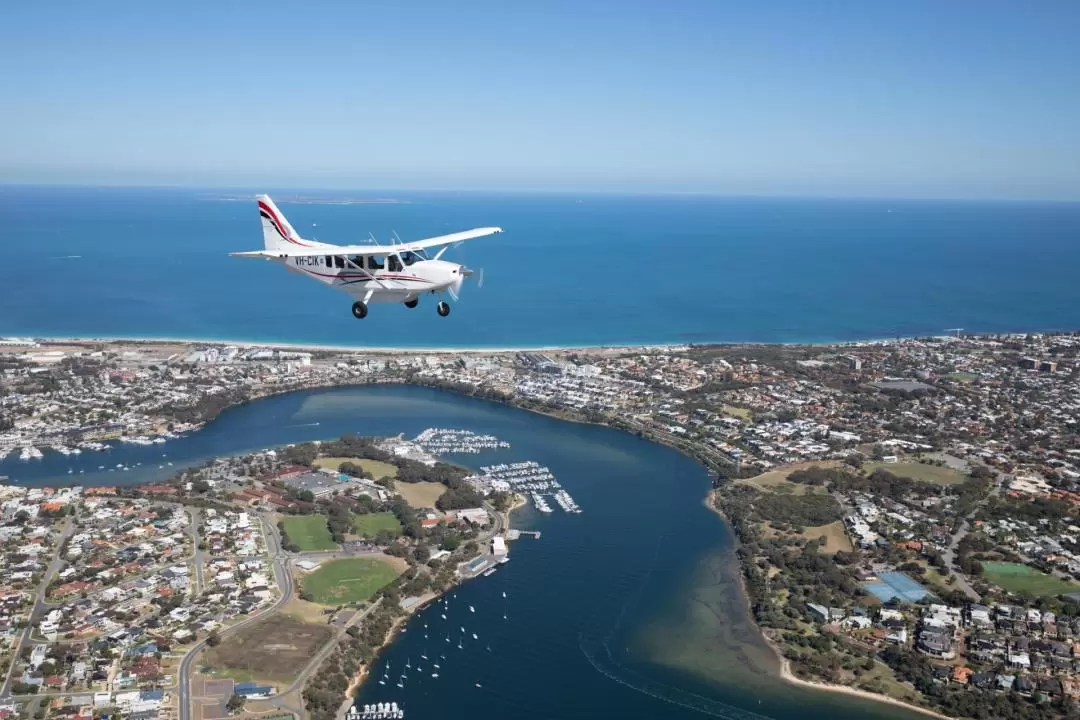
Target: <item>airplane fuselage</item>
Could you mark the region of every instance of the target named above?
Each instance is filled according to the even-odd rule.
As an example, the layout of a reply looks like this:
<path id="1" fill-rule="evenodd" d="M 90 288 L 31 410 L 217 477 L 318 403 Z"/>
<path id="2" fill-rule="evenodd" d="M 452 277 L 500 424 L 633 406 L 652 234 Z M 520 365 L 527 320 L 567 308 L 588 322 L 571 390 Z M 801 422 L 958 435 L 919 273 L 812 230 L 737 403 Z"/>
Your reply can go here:
<path id="1" fill-rule="evenodd" d="M 370 262 L 374 258 L 354 257 L 335 255 L 305 255 L 280 258 L 278 261 L 291 271 L 307 276 L 326 285 L 345 292 L 368 303 L 398 303 L 416 299 L 420 294 L 441 292 L 451 288 L 458 280 L 462 270 L 460 264 L 439 260 L 417 260 L 407 265 L 402 263 L 395 257 Z"/>

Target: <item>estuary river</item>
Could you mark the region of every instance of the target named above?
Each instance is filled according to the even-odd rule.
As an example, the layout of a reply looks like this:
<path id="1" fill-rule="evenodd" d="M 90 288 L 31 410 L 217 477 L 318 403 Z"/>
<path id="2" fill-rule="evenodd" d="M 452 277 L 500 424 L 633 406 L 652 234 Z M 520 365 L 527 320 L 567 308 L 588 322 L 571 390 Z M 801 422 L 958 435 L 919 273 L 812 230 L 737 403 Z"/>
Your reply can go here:
<path id="1" fill-rule="evenodd" d="M 180 467 L 212 457 L 353 432 L 373 435 L 416 434 L 428 427 L 453 427 L 494 434 L 511 443 L 511 448 L 451 459 L 472 466 L 531 459 L 548 466 L 583 508 L 583 514 L 541 514 L 528 507 L 515 513 L 514 526 L 543 531 L 541 540 L 523 538 L 511 546 L 511 560 L 491 576 L 470 581 L 416 615 L 378 661 L 357 702 L 397 701 L 410 720 L 432 718 L 690 718 L 694 717 L 753 718 L 912 718 L 925 716 L 879 703 L 792 686 L 776 677 L 776 661 L 751 623 L 739 585 L 732 536 L 724 522 L 702 504 L 710 480 L 697 464 L 673 450 L 609 428 L 576 424 L 449 393 L 417 387 L 376 386 L 300 392 L 264 399 L 227 411 L 199 432 L 158 446 L 120 446 L 109 452 L 66 457 L 52 453 L 36 462 L 0 461 L 0 472 L 19 484 L 37 485 L 70 480 L 87 484 L 117 484 L 161 479 Z M 135 469 L 107 471 L 119 463 Z"/>

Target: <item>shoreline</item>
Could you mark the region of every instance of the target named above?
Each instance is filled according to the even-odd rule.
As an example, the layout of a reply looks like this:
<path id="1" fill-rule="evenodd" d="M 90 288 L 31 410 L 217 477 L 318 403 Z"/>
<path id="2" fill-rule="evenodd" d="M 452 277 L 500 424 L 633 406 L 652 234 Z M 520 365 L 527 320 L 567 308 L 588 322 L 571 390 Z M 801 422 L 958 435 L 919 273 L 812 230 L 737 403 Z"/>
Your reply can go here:
<path id="1" fill-rule="evenodd" d="M 463 583 L 466 579 L 458 577 L 455 581 L 441 592 L 430 592 L 419 602 L 408 610 L 405 615 L 395 619 L 379 646 L 374 649 L 374 653 L 371 663 L 363 663 L 351 679 L 345 691 L 345 698 L 339 708 L 337 715 L 339 719 L 343 718 L 349 707 L 355 706 L 357 695 L 368 677 L 370 667 L 384 650 L 392 644 L 396 638 L 399 629 L 414 615 L 425 608 L 433 601 L 442 597 L 453 588 Z M 510 522 L 513 512 L 527 504 L 527 498 L 519 493 L 514 493 L 512 505 L 506 510 L 498 513 L 503 520 L 504 533 L 511 528 Z"/>
<path id="2" fill-rule="evenodd" d="M 926 339 L 949 341 L 980 336 L 977 332 L 961 337 L 936 334 L 893 336 L 853 339 L 777 341 L 735 340 L 718 340 L 675 342 L 624 342 L 498 346 L 382 346 L 340 345 L 317 342 L 218 338 L 131 336 L 68 336 L 8 335 L 0 333 L 0 339 L 25 340 L 45 345 L 81 344 L 217 345 L 245 348 L 267 348 L 300 351 L 390 354 L 414 353 L 423 354 L 463 354 L 537 352 L 668 350 L 687 349 L 693 347 L 860 347 Z M 1040 330 L 987 333 L 1005 338 L 1022 337 L 1029 333 L 1046 334 L 1075 332 L 1075 329 L 1044 329 Z M 30 346 L 0 346 L 0 350 L 34 349 Z"/>
<path id="3" fill-rule="evenodd" d="M 766 643 L 773 649 L 780 661 L 781 665 L 780 676 L 784 681 L 794 685 L 810 688 L 816 690 L 848 695 L 878 702 L 882 702 L 943 720 L 956 720 L 955 718 L 940 713 L 931 709 L 909 703 L 890 696 L 875 693 L 848 686 L 805 680 L 797 677 L 791 672 L 789 660 L 783 656 L 779 649 L 767 636 Z"/>
<path id="4" fill-rule="evenodd" d="M 853 696 L 877 702 L 881 702 L 900 707 L 943 720 L 956 720 L 954 718 L 924 707 L 912 704 L 887 695 L 871 692 L 848 686 L 807 680 L 797 677 L 791 670 L 790 661 L 786 658 L 778 645 L 756 621 L 750 607 L 750 599 L 745 584 L 746 580 L 740 560 L 738 571 L 738 583 L 748 617 L 774 655 L 779 665 L 777 675 L 784 681 L 790 684 L 815 690 Z M 730 527 L 727 517 L 715 504 L 717 489 L 712 487 L 706 495 L 703 503 Z M 732 536 L 737 544 L 741 542 L 733 531 Z"/>

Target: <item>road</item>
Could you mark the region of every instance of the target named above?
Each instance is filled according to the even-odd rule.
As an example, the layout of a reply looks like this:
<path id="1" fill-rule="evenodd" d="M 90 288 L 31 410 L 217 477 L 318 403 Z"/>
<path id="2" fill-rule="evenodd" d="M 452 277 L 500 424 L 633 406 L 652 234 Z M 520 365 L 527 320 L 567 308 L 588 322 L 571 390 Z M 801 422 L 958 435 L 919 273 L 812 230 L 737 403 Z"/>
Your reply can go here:
<path id="1" fill-rule="evenodd" d="M 958 545 L 969 531 L 970 521 L 989 499 L 999 493 L 1007 480 L 1007 476 L 1003 473 L 996 473 L 994 483 L 986 497 L 979 501 L 969 514 L 962 519 L 956 531 L 951 537 L 949 542 L 942 555 L 947 568 L 953 571 L 954 582 L 953 586 L 965 593 L 969 598 L 976 602 L 981 600 L 981 596 L 972 588 L 963 573 L 957 572 L 954 566 Z"/>
<path id="2" fill-rule="evenodd" d="M 275 527 L 260 514 L 260 520 L 264 526 L 264 536 L 267 546 L 267 551 L 281 594 L 278 600 L 263 612 L 249 617 L 222 631 L 218 634 L 223 636 L 266 618 L 280 609 L 291 600 L 294 590 L 292 578 L 286 565 L 288 557 L 281 552 L 280 538 Z M 183 658 L 178 673 L 178 684 L 179 720 L 191 720 L 192 716 L 190 678 L 192 666 L 197 656 L 206 646 L 205 638 L 193 646 Z"/>
<path id="3" fill-rule="evenodd" d="M 190 515 L 191 520 L 187 530 L 193 544 L 193 557 L 195 568 L 195 597 L 201 596 L 205 587 L 204 580 L 204 559 L 200 545 L 200 537 L 198 531 L 200 520 L 200 512 L 198 508 L 190 507 L 186 508 Z"/>
<path id="4" fill-rule="evenodd" d="M 65 562 L 60 559 L 60 552 L 65 543 L 74 533 L 74 519 L 69 516 L 65 521 L 57 540 L 55 549 L 52 555 L 50 563 L 36 593 L 34 605 L 29 613 L 27 625 L 11 655 L 12 660 L 0 692 L 0 698 L 5 698 L 9 696 L 15 669 L 22 651 L 28 642 L 38 619 L 44 612 L 47 606 L 45 600 L 48 587 Z"/>

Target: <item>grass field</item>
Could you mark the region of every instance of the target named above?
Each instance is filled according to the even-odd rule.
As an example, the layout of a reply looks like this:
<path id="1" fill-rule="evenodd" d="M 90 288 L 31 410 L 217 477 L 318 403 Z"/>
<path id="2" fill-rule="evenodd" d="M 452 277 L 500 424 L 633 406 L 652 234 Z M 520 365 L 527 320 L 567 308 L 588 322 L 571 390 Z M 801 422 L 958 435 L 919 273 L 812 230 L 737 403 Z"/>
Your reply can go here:
<path id="1" fill-rule="evenodd" d="M 336 605 L 367 600 L 378 590 L 393 581 L 400 572 L 389 564 L 378 559 L 364 558 L 349 558 L 330 561 L 302 579 L 303 589 L 312 596 L 314 602 L 325 605 Z"/>
<path id="2" fill-rule="evenodd" d="M 406 501 L 412 508 L 434 508 L 436 500 L 446 491 L 447 487 L 440 483 L 427 482 L 409 483 L 394 481 L 394 488 Z"/>
<path id="3" fill-rule="evenodd" d="M 826 545 L 822 549 L 822 553 L 831 555 L 839 551 L 851 552 L 853 548 L 848 538 L 842 521 L 838 521 L 822 526 L 806 528 L 801 536 L 809 540 L 815 540 L 824 535 L 827 539 Z"/>
<path id="4" fill-rule="evenodd" d="M 354 515 L 353 525 L 358 535 L 365 537 L 373 537 L 383 530 L 389 531 L 397 535 L 402 532 L 402 525 L 396 516 L 390 512 Z"/>
<path id="5" fill-rule="evenodd" d="M 873 462 L 864 464 L 863 471 L 870 472 L 880 468 L 898 476 L 907 477 L 919 481 L 942 485 L 949 485 L 961 483 L 965 480 L 965 475 L 960 471 L 946 467 L 941 467 L 915 462 L 898 462 L 894 463 Z"/>
<path id="6" fill-rule="evenodd" d="M 370 472 L 375 480 L 384 477 L 396 477 L 397 473 L 397 468 L 393 464 L 375 460 L 345 457 L 322 457 L 315 460 L 315 465 L 321 468 L 325 468 L 337 470 L 343 462 L 350 462 L 360 466 L 366 471 Z"/>
<path id="7" fill-rule="evenodd" d="M 997 562 L 983 562 L 983 577 L 994 584 L 1009 592 L 1033 597 L 1044 596 L 1055 596 L 1080 591 L 1080 584 L 1041 572 L 1024 564 Z"/>
<path id="8" fill-rule="evenodd" d="M 227 639 L 216 647 L 209 649 L 203 658 L 203 665 L 235 679 L 255 679 L 267 681 L 291 682 L 333 634 L 329 626 L 307 623 L 288 615 L 278 615 L 229 634 Z"/>
<path id="9" fill-rule="evenodd" d="M 722 406 L 722 412 L 726 415 L 748 421 L 751 419 L 752 415 L 750 409 L 727 405 Z"/>
<path id="10" fill-rule="evenodd" d="M 751 485 L 761 490 L 800 495 L 810 493 L 820 493 L 826 491 L 822 487 L 793 483 L 787 480 L 790 473 L 797 470 L 805 469 L 812 466 L 833 467 L 838 463 L 826 461 L 799 463 L 765 473 L 748 479 L 738 480 L 737 482 Z"/>
<path id="11" fill-rule="evenodd" d="M 289 539 L 299 547 L 301 551 L 335 550 L 337 546 L 333 541 L 328 528 L 326 517 L 321 515 L 313 515 L 311 516 L 298 516 L 284 517 L 282 521 Z"/>

